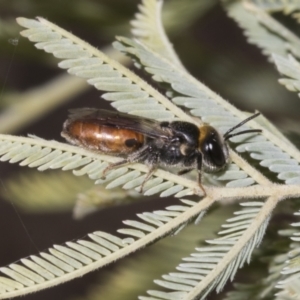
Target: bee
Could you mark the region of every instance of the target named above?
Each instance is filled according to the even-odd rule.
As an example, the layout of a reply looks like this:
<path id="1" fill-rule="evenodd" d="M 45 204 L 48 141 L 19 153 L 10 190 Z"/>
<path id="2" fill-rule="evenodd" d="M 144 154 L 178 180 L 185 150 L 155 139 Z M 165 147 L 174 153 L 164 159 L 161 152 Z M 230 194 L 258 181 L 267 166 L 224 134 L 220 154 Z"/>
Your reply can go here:
<path id="1" fill-rule="evenodd" d="M 228 164 L 230 160 L 227 140 L 234 136 L 247 133 L 258 133 L 262 131 L 258 129 L 251 129 L 233 133 L 234 130 L 258 116 L 260 113 L 254 114 L 231 128 L 223 135 L 218 132 L 215 128 L 209 125 L 205 124 L 199 127 L 192 123 L 181 121 L 163 122 L 122 113 L 99 109 L 89 108 L 71 109 L 68 118 L 63 125 L 63 130 L 61 134 L 69 143 L 85 148 L 89 150 L 111 155 L 123 157 L 124 159 L 116 163 L 109 165 L 103 172 L 104 176 L 110 169 L 130 163 L 141 162 L 149 166 L 149 171 L 141 187 L 141 192 L 145 183 L 152 175 L 158 166 L 170 166 L 179 167 L 179 174 L 184 174 L 196 168 L 198 175 L 198 183 L 205 195 L 205 191 L 201 183 L 201 176 L 202 172 L 209 173 L 214 173 L 224 169 Z"/>

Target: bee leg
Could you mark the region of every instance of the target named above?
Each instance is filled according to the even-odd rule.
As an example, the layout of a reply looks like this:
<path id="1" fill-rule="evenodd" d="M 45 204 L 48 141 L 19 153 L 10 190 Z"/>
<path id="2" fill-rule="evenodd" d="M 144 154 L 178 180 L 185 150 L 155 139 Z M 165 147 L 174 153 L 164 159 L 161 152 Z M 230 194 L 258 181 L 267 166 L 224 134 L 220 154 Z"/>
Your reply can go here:
<path id="1" fill-rule="evenodd" d="M 206 192 L 203 186 L 202 185 L 201 181 L 202 175 L 202 155 L 199 155 L 197 161 L 198 178 L 198 184 L 202 191 L 203 191 L 204 195 L 205 196 L 206 196 Z"/>
<path id="2" fill-rule="evenodd" d="M 201 176 L 202 178 L 201 174 L 202 176 L 201 172 L 198 172 L 198 184 L 202 191 L 203 191 L 204 195 L 205 196 L 206 196 L 206 192 L 201 182 Z"/>
<path id="3" fill-rule="evenodd" d="M 176 174 L 179 175 L 183 175 L 192 171 L 194 169 L 192 168 L 188 169 L 181 170 Z"/>
<path id="4" fill-rule="evenodd" d="M 120 161 L 116 163 L 112 163 L 110 164 L 103 170 L 102 174 L 102 178 L 105 178 L 107 172 L 117 167 L 118 167 L 131 163 L 137 162 L 146 155 L 147 155 L 148 151 L 148 146 L 145 147 L 134 153 L 126 159 Z"/>
<path id="5" fill-rule="evenodd" d="M 126 159 L 122 160 L 120 162 L 114 163 L 109 164 L 103 171 L 102 174 L 102 178 L 105 178 L 107 173 L 108 172 L 113 169 L 117 167 L 125 165 L 129 163 L 129 162 L 131 162 Z"/>
<path id="6" fill-rule="evenodd" d="M 148 173 L 147 173 L 145 178 L 140 188 L 140 191 L 138 192 L 143 193 L 144 186 L 147 181 L 151 178 L 153 174 L 156 170 L 157 169 L 157 165 L 152 165 L 149 169 Z"/>
<path id="7" fill-rule="evenodd" d="M 148 158 L 147 163 L 149 166 L 149 170 L 146 176 L 141 185 L 139 193 L 143 193 L 144 186 L 147 181 L 151 178 L 153 174 L 156 170 L 158 165 L 159 157 L 159 153 L 157 152 L 151 152 L 151 147 L 149 147 L 145 153 L 140 156 L 141 157 L 145 156 Z"/>

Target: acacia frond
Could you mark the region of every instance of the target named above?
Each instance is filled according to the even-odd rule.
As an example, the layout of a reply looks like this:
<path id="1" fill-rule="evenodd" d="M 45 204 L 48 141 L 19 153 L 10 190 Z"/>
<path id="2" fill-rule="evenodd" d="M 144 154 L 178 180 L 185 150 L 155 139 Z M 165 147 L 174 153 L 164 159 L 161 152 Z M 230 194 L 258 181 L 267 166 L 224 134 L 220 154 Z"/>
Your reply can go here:
<path id="1" fill-rule="evenodd" d="M 146 175 L 142 173 L 147 173 L 148 169 L 145 165 L 137 164 L 131 164 L 127 167 L 122 167 L 108 172 L 105 179 L 102 178 L 104 169 L 111 163 L 116 162 L 123 159 L 106 155 L 102 155 L 73 146 L 53 141 L 48 141 L 37 138 L 29 138 L 4 135 L 0 135 L 0 161 L 8 161 L 11 163 L 19 163 L 20 166 L 27 166 L 31 168 L 36 168 L 40 171 L 51 169 L 73 170 L 73 173 L 77 176 L 87 175 L 98 184 L 108 184 L 105 188 L 113 188 L 121 186 L 125 189 L 135 189 L 139 191 Z M 144 186 L 143 191 L 144 195 L 152 195 L 158 193 L 163 197 L 174 195 L 180 197 L 197 193 L 202 194 L 197 183 L 166 171 L 161 170 L 157 170 L 154 175 Z"/>
<path id="2" fill-rule="evenodd" d="M 68 32 L 48 21 L 42 18 L 35 20 L 23 18 L 18 18 L 17 21 L 20 25 L 29 29 L 21 31 L 21 35 L 27 37 L 30 41 L 34 42 L 36 47 L 52 54 L 56 57 L 62 60 L 59 64 L 60 68 L 67 69 L 70 74 L 83 78 L 97 89 L 108 92 L 101 97 L 112 102 L 112 104 L 117 110 L 128 113 L 160 120 L 169 120 L 177 117 L 183 120 L 194 122 L 190 117 L 172 103 L 165 97 L 139 77 L 116 61 L 111 59 L 102 52 Z"/>
<path id="3" fill-rule="evenodd" d="M 197 221 L 203 215 L 208 207 L 212 204 L 212 200 L 205 198 L 199 203 L 192 201 L 182 199 L 180 205 L 176 205 L 168 207 L 164 210 L 143 213 L 138 215 L 139 221 L 127 220 L 123 222 L 127 227 L 118 230 L 118 233 L 125 235 L 125 239 L 107 233 L 98 231 L 88 235 L 88 238 L 70 242 L 67 242 L 64 246 L 55 245 L 47 251 L 41 252 L 38 256 L 34 255 L 20 260 L 20 262 L 11 264 L 5 267 L 0 267 L 0 299 L 4 299 L 17 296 L 44 289 L 81 276 L 91 271 L 120 259 L 152 243 L 169 234 L 176 233 L 191 220 L 197 218 Z"/>
<path id="4" fill-rule="evenodd" d="M 287 146 L 288 144 L 288 147 L 295 148 L 297 147 L 286 137 L 284 135 L 275 125 L 268 120 L 265 116 L 261 115 L 259 119 L 257 120 L 261 126 L 265 128 L 273 134 L 279 138 L 286 143 Z"/>
<path id="5" fill-rule="evenodd" d="M 183 120 L 191 120 L 191 118 L 156 91 L 120 65 L 109 59 L 102 53 L 61 29 L 45 20 L 40 18 L 40 22 L 20 18 L 19 22 L 30 29 L 23 31 L 23 35 L 27 36 L 34 41 L 47 41 L 37 43 L 37 48 L 43 48 L 61 58 L 74 58 L 63 61 L 60 65 L 69 69 L 71 73 L 87 78 L 103 90 L 118 91 L 102 95 L 106 100 L 116 101 L 112 104 L 119 110 L 149 117 L 154 113 L 156 119 L 164 118 L 165 119 L 179 117 Z M 172 100 L 177 104 L 191 108 L 191 114 L 202 117 L 203 121 L 210 123 L 223 131 L 240 121 L 235 115 L 242 118 L 243 114 L 193 78 L 181 70 L 175 73 L 172 65 L 156 56 L 140 44 L 126 39 L 121 39 L 123 43 L 130 43 L 130 49 L 126 49 L 129 53 L 133 51 L 132 45 L 134 45 L 137 55 L 147 67 L 148 72 L 153 72 L 162 80 L 171 84 L 173 89 L 189 97 L 176 97 Z M 271 158 L 268 152 L 272 152 L 273 158 L 276 164 L 274 172 L 279 173 L 279 179 L 285 179 L 283 168 L 295 162 L 260 135 L 251 135 L 233 138 L 234 141 L 242 142 L 247 139 L 247 144 L 236 149 L 240 152 L 248 151 L 253 152 L 251 156 L 255 159 L 263 160 L 262 165 L 271 163 L 265 157 Z M 238 170 L 233 172 L 229 170 L 229 174 L 220 174 L 220 180 L 228 181 L 227 186 L 247 186 L 259 181 L 256 177 L 262 178 L 256 170 L 250 179 L 244 171 Z M 281 146 L 281 149 L 285 148 L 281 140 L 265 130 L 264 135 L 274 143 Z M 289 154 L 300 161 L 300 155 L 298 151 L 288 148 Z M 126 80 L 122 83 L 118 83 L 116 77 Z M 253 122 L 253 127 L 260 128 L 258 124 Z M 277 168 L 277 162 L 285 164 Z M 148 95 L 159 96 L 150 99 Z M 291 179 L 297 181 L 299 177 L 297 176 Z"/>
<path id="6" fill-rule="evenodd" d="M 10 103 L 0 114 L 0 123 L 1 133 L 12 133 L 41 118 L 44 114 L 48 113 L 52 110 L 70 100 L 71 97 L 84 91 L 89 87 L 83 79 L 63 74 L 38 87 L 31 88 L 25 92 L 19 93 L 10 93 L 7 95 L 2 95 L 2 101 Z M 104 49 L 106 54 L 122 63 L 126 63 L 129 61 L 123 56 L 121 57 L 119 52 L 110 46 Z"/>
<path id="7" fill-rule="evenodd" d="M 235 164 L 211 178 L 228 183 L 226 188 L 206 188 L 207 196 L 198 203 L 183 198 L 180 204 L 168 207 L 164 210 L 138 214 L 139 220 L 129 220 L 123 222 L 128 226 L 117 231 L 125 235 L 125 239 L 102 232 L 94 232 L 85 239 L 67 243 L 63 246 L 55 246 L 37 256 L 32 256 L 0 269 L 0 299 L 24 294 L 55 285 L 82 275 L 130 254 L 168 235 L 179 232 L 189 221 L 201 219 L 208 207 L 216 201 L 227 200 L 266 198 L 266 202 L 249 202 L 242 204 L 244 208 L 224 224 L 219 238 L 207 241 L 210 246 L 199 248 L 179 265 L 177 273 L 171 273 L 155 282 L 173 292 L 148 291 L 156 299 L 170 299 L 183 297 L 187 299 L 204 298 L 215 288 L 218 293 L 229 279 L 233 278 L 240 267 L 250 260 L 254 248 L 258 246 L 264 234 L 272 211 L 280 200 L 290 197 L 298 197 L 300 193 L 300 185 L 276 185 L 240 157 L 232 150 L 230 154 Z M 134 57 L 143 68 L 152 75 L 154 80 L 168 85 L 172 90 L 172 102 L 134 74 L 96 49 L 69 33 L 42 18 L 35 20 L 19 18 L 18 22 L 27 29 L 21 33 L 36 43 L 36 47 L 51 53 L 62 60 L 59 66 L 66 69 L 72 74 L 84 78 L 98 89 L 106 91 L 102 98 L 112 102 L 112 106 L 120 111 L 160 120 L 172 120 L 177 119 L 197 123 L 192 116 L 201 117 L 201 122 L 207 122 L 224 132 L 245 118 L 245 114 L 234 107 L 204 85 L 198 82 L 168 56 L 164 58 L 150 48 L 139 41 L 120 38 L 116 45 L 118 49 Z M 139 189 L 149 168 L 140 164 L 133 164 L 110 171 L 103 180 L 103 171 L 110 162 L 117 162 L 120 158 L 98 154 L 76 147 L 36 138 L 23 138 L 0 135 L 0 160 L 36 168 L 41 171 L 51 169 L 73 170 L 75 175 L 87 175 L 98 183 L 108 184 L 107 188 L 121 187 L 125 189 Z M 251 128 L 264 130 L 261 135 L 251 134 L 235 137 L 230 140 L 237 143 L 236 151 L 247 152 L 263 166 L 278 174 L 278 178 L 290 184 L 300 184 L 300 152 L 294 147 L 289 147 L 276 130 L 268 129 L 253 120 L 240 130 Z M 202 195 L 197 183 L 166 171 L 158 169 L 151 180 L 146 183 L 143 190 L 145 195 L 159 194 L 163 196 L 173 195 L 177 197 L 194 194 Z M 296 53 L 299 40 L 270 19 L 248 3 L 251 13 L 261 17 L 264 27 L 276 24 L 274 31 L 280 35 L 284 35 L 290 49 Z M 150 12 L 156 13 L 154 23 L 160 25 L 158 7 L 148 8 L 148 4 L 156 4 L 150 0 L 145 0 L 138 26 L 149 28 Z M 170 45 L 165 35 L 157 28 L 151 33 L 158 37 L 165 50 Z M 179 108 L 175 104 L 190 109 L 191 117 Z M 285 53 L 286 47 L 279 50 Z M 145 296 L 140 299 L 153 299 Z"/>
<path id="8" fill-rule="evenodd" d="M 298 230 L 292 234 L 291 239 L 294 242 L 290 246 L 292 250 L 289 251 L 287 255 L 287 259 L 281 270 L 281 274 L 284 276 L 278 283 L 276 287 L 282 290 L 277 294 L 277 299 L 285 299 L 289 297 L 297 300 L 300 296 L 300 291 L 299 287 L 300 283 L 300 234 Z M 290 224 L 297 229 L 300 227 L 300 222 L 295 223 Z M 293 214 L 296 216 L 300 217 L 300 211 Z"/>
<path id="9" fill-rule="evenodd" d="M 155 80 L 169 84 L 175 92 L 183 96 L 176 96 L 171 100 L 176 104 L 189 109 L 191 114 L 201 118 L 204 121 L 224 132 L 239 122 L 242 117 L 242 113 L 188 74 L 178 69 L 167 61 L 150 50 L 144 44 L 125 38 L 119 38 L 119 42 L 115 42 L 114 46 L 121 51 L 135 56 L 144 67 L 146 71 L 153 75 Z M 259 125 L 258 122 L 253 121 L 241 127 L 243 129 L 258 128 L 263 131 L 261 135 L 253 134 L 247 134 L 235 137 L 230 140 L 237 144 L 236 151 L 241 153 L 248 152 L 253 159 L 260 161 L 260 165 L 278 174 L 278 178 L 289 184 L 295 184 L 300 182 L 300 174 L 291 171 L 296 169 L 299 170 L 300 154 L 298 150 L 294 147 L 287 148 L 280 137 L 276 134 Z M 215 179 L 228 181 L 227 186 L 233 187 L 250 185 L 263 179 L 253 173 L 250 179 L 243 170 L 228 170 L 213 176 Z M 233 156 L 232 160 L 236 163 L 243 169 L 244 165 L 239 165 L 238 161 Z"/>
<path id="10" fill-rule="evenodd" d="M 278 70 L 281 74 L 286 76 L 288 78 L 282 78 L 278 80 L 281 84 L 285 86 L 289 91 L 296 92 L 300 92 L 300 63 L 291 55 L 290 54 L 287 58 L 282 56 L 276 55 L 274 53 L 273 58 L 275 63 Z"/>
<path id="11" fill-rule="evenodd" d="M 165 32 L 162 22 L 161 14 L 163 1 L 161 0 L 143 0 L 141 4 L 138 6 L 140 12 L 135 14 L 135 19 L 131 21 L 132 29 L 132 34 L 144 43 L 150 48 L 154 51 L 167 59 L 180 68 L 185 69 L 174 50 L 172 45 L 168 39 Z"/>
<path id="12" fill-rule="evenodd" d="M 200 295 L 200 299 L 205 299 L 208 294 L 215 288 L 218 293 L 222 290 L 228 279 L 233 279 L 238 269 L 242 267 L 245 262 L 250 262 L 251 256 L 254 249 L 260 244 L 267 226 L 270 215 L 278 200 L 274 197 L 270 197 L 265 204 L 261 202 L 249 202 L 241 204 L 245 208 L 235 213 L 235 217 L 228 219 L 226 224 L 222 225 L 223 228 L 228 228 L 219 232 L 220 237 L 216 239 L 206 241 L 210 246 L 198 248 L 196 253 L 192 253 L 189 258 L 184 258 L 184 262 L 177 267 L 178 273 L 173 273 L 163 276 L 164 280 L 155 280 L 156 283 L 172 291 L 169 293 L 158 291 L 148 291 L 149 294 L 160 299 L 165 299 L 173 293 L 187 300 L 194 299 Z M 140 297 L 141 300 L 149 300 L 152 298 L 144 297 Z"/>
<path id="13" fill-rule="evenodd" d="M 131 33 L 153 51 L 159 54 L 173 64 L 186 71 L 185 67 L 184 67 L 173 48 L 172 44 L 165 33 L 164 27 L 166 28 L 167 32 L 172 31 L 174 34 L 186 27 L 196 18 L 199 18 L 199 15 L 203 14 L 212 7 L 217 4 L 217 0 L 204 1 L 190 0 L 186 0 L 183 2 L 180 0 L 175 0 L 163 3 L 163 0 L 143 0 L 142 4 L 138 5 L 140 12 L 135 14 L 135 19 L 131 22 L 132 28 Z M 164 5 L 164 10 L 162 16 L 162 5 Z"/>
<path id="14" fill-rule="evenodd" d="M 0 283 L 4 286 L 2 298 L 10 297 L 45 288 L 75 278 L 118 259 L 148 245 L 168 234 L 178 231 L 188 222 L 192 219 L 202 217 L 206 209 L 215 201 L 224 198 L 224 191 L 216 189 L 206 190 L 211 195 L 197 204 L 189 200 L 182 200 L 185 205 L 179 205 L 167 208 L 167 210 L 140 214 L 139 218 L 144 221 L 124 221 L 130 228 L 118 230 L 123 234 L 140 238 L 139 240 L 119 252 L 115 253 L 100 260 L 101 261 L 88 259 L 85 256 L 98 257 L 75 243 L 68 243 L 66 247 L 56 246 L 49 252 L 68 262 L 73 265 L 70 270 L 70 266 L 57 261 L 53 262 L 53 257 L 49 254 L 40 254 L 45 260 L 49 259 L 56 266 L 50 265 L 45 261 L 34 255 L 34 262 L 28 259 L 22 260 L 21 268 L 16 264 L 1 268 L 0 271 L 12 277 L 15 281 L 5 278 L 0 279 Z M 13 163 L 18 163 L 22 166 L 36 167 L 40 170 L 61 168 L 63 170 L 73 170 L 76 175 L 88 174 L 93 180 L 104 182 L 100 178 L 108 162 L 116 162 L 118 158 L 94 153 L 80 148 L 52 141 L 35 138 L 24 138 L 5 135 L 0 135 L 0 150 L 1 160 Z M 200 284 L 211 286 L 217 283 L 212 279 L 218 276 L 224 279 L 223 272 L 228 266 L 225 262 L 231 261 L 247 247 L 249 256 L 264 230 L 264 225 L 277 201 L 271 195 L 280 195 L 284 197 L 299 197 L 299 186 L 254 186 L 249 188 L 233 189 L 226 188 L 226 197 L 234 199 L 242 197 L 272 197 L 265 204 L 235 245 L 227 252 L 208 276 Z M 154 178 L 145 189 L 145 194 L 150 194 L 162 191 L 162 196 L 174 193 L 178 196 L 195 192 L 199 188 L 196 183 L 162 170 L 158 170 L 156 174 L 158 177 Z M 128 169 L 121 168 L 111 172 L 107 177 L 112 180 L 110 187 L 121 185 L 126 188 L 132 188 L 136 185 L 140 185 L 142 181 L 135 182 L 135 178 L 140 177 L 140 173 L 148 169 L 138 164 L 128 166 L 135 170 L 126 174 L 123 179 L 117 178 Z M 84 257 L 68 250 L 68 247 L 75 247 L 79 252 L 83 251 Z M 27 263 L 30 269 L 31 265 L 39 275 L 31 273 L 22 265 Z M 68 257 L 62 256 L 61 251 L 65 252 L 76 260 L 75 262 Z M 57 266 L 64 269 L 69 274 L 57 272 Z M 59 275 L 59 278 L 54 278 L 54 274 Z M 195 292 L 199 294 L 199 286 Z M 47 280 L 42 278 L 44 273 Z M 182 191 L 177 190 L 180 185 Z M 126 237 L 123 242 L 129 241 Z M 159 184 L 165 178 L 165 182 Z M 11 291 L 18 288 L 18 291 Z M 47 272 L 51 271 L 52 275 Z"/>
<path id="15" fill-rule="evenodd" d="M 281 55 L 285 55 L 290 52 L 300 58 L 300 39 L 294 34 L 262 9 L 258 7 L 251 1 L 236 1 L 224 0 L 224 6 L 230 17 L 232 17 L 245 32 L 248 42 L 256 45 L 263 51 L 261 52 L 270 58 L 273 53 Z"/>
<path id="16" fill-rule="evenodd" d="M 297 300 L 299 299 L 300 291 L 300 280 L 298 279 L 297 281 L 297 279 L 291 282 L 286 285 L 286 289 L 284 293 L 280 293 L 276 294 L 276 300 Z"/>
<path id="17" fill-rule="evenodd" d="M 259 279 L 254 282 L 246 283 L 234 283 L 234 289 L 228 292 L 226 296 L 225 300 L 253 299 L 265 299 L 273 296 L 277 291 L 276 286 L 278 282 L 282 276 L 281 271 L 284 265 L 288 258 L 288 254 L 286 253 L 282 254 L 284 250 L 280 249 L 279 254 L 275 254 L 271 256 L 268 254 L 264 257 L 263 251 L 259 251 L 257 257 L 259 265 L 261 261 L 268 260 L 268 275 L 262 274 Z M 292 231 L 288 230 L 280 230 L 279 235 L 282 236 L 290 236 Z M 272 244 L 271 247 L 266 247 L 271 249 L 267 249 L 267 254 L 269 250 L 277 253 L 276 249 L 273 249 Z M 254 266 L 254 272 L 258 272 L 257 271 Z"/>
<path id="18" fill-rule="evenodd" d="M 91 286 L 83 297 L 76 297 L 76 300 L 88 299 L 92 300 L 111 299 L 115 300 L 134 299 L 145 290 L 151 286 L 154 286 L 153 279 L 168 271 L 176 265 L 181 258 L 189 254 L 190 251 L 206 239 L 212 236 L 212 233 L 216 232 L 223 221 L 231 215 L 233 207 L 228 206 L 215 209 L 213 214 L 208 214 L 202 219 L 200 224 L 196 225 L 192 224 L 186 227 L 177 235 L 166 238 L 139 253 L 138 256 L 129 257 L 124 261 L 119 263 L 111 270 L 104 271 L 99 277 L 99 281 Z"/>
<path id="19" fill-rule="evenodd" d="M 264 10 L 268 12 L 282 12 L 287 15 L 291 13 L 300 9 L 300 4 L 298 0 L 251 0 L 255 5 Z"/>

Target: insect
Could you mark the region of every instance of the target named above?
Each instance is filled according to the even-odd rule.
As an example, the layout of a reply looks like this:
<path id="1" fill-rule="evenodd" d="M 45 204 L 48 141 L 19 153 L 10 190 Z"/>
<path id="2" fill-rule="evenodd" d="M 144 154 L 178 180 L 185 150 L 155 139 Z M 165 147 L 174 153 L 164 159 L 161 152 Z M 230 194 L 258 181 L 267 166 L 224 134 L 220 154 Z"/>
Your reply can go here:
<path id="1" fill-rule="evenodd" d="M 242 131 L 235 133 L 231 132 L 259 115 L 260 113 L 254 114 L 231 128 L 222 136 L 214 127 L 207 125 L 203 125 L 199 127 L 192 123 L 182 121 L 162 122 L 136 116 L 106 110 L 90 108 L 71 109 L 69 117 L 65 122 L 63 126 L 62 136 L 71 143 L 93 151 L 124 157 L 121 161 L 110 165 L 104 170 L 103 174 L 116 167 L 130 163 L 138 162 L 142 162 L 149 166 L 149 171 L 141 187 L 141 192 L 145 183 L 152 175 L 158 166 L 175 166 L 180 168 L 179 174 L 184 174 L 194 169 L 198 171 L 198 182 L 201 189 L 206 193 L 201 184 L 201 175 L 202 171 L 208 173 L 215 173 L 225 168 L 230 161 L 228 145 L 226 141 L 230 138 L 237 135 L 248 133 L 257 133 L 262 131 L 258 129 L 251 129 Z"/>

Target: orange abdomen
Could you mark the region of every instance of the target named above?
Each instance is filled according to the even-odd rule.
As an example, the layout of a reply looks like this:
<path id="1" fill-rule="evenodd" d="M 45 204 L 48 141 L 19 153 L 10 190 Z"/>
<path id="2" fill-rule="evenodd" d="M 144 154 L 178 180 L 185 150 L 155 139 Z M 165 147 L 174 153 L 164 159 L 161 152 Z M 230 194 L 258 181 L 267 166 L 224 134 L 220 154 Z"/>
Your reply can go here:
<path id="1" fill-rule="evenodd" d="M 144 144 L 145 138 L 143 134 L 131 130 L 125 129 L 121 129 L 97 124 L 96 122 L 75 120 L 70 122 L 67 121 L 64 125 L 64 129 L 62 134 L 70 143 L 85 147 L 91 150 L 96 150 L 104 153 L 113 154 L 129 154 L 137 150 Z"/>

